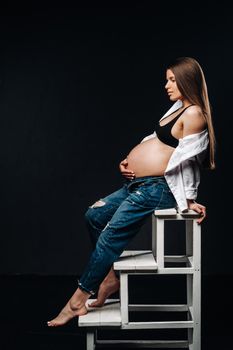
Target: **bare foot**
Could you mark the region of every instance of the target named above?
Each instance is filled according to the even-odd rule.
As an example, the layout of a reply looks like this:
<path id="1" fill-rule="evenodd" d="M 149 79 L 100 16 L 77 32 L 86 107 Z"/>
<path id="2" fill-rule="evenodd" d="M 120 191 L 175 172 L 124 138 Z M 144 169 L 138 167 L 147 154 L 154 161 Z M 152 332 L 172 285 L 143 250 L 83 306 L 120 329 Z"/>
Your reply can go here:
<path id="1" fill-rule="evenodd" d="M 85 305 L 75 310 L 71 308 L 70 303 L 71 302 L 68 302 L 58 315 L 57 317 L 52 320 L 47 322 L 47 324 L 50 328 L 51 327 L 61 326 L 65 324 L 70 320 L 75 317 L 83 315 L 87 313 L 87 309 L 86 309 Z"/>
<path id="2" fill-rule="evenodd" d="M 79 316 L 84 315 L 87 313 L 87 309 L 85 305 L 86 300 L 89 298 L 90 294 L 87 293 L 82 291 L 78 288 L 72 297 L 58 315 L 58 316 L 50 321 L 47 322 L 47 326 L 52 327 L 61 326 L 65 324 L 70 320 L 75 317 Z"/>
<path id="3" fill-rule="evenodd" d="M 107 280 L 102 282 L 99 288 L 97 299 L 97 300 L 89 304 L 88 305 L 88 306 L 93 307 L 99 307 L 103 306 L 106 299 L 112 294 L 118 291 L 120 287 L 120 283 L 118 279 L 116 277 L 115 279 Z"/>

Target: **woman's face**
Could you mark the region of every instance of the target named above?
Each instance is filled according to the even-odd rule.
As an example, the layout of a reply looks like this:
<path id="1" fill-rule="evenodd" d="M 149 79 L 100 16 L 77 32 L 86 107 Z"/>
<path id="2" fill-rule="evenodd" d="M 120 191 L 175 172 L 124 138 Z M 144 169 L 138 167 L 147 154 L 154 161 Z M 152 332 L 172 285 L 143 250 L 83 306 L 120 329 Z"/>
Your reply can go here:
<path id="1" fill-rule="evenodd" d="M 169 97 L 171 101 L 177 101 L 178 99 L 182 100 L 183 99 L 181 94 L 177 86 L 175 76 L 172 71 L 171 69 L 167 69 L 166 73 L 166 77 L 167 83 L 166 82 L 165 88 L 167 91 Z"/>

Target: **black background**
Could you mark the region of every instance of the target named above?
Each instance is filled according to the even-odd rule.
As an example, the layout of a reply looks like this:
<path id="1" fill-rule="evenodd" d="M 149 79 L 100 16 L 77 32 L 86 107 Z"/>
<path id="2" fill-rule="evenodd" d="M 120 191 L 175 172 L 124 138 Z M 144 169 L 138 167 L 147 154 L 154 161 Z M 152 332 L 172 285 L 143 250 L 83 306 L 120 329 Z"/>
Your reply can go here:
<path id="1" fill-rule="evenodd" d="M 232 93 L 232 20 L 227 7 L 206 3 L 206 8 L 193 2 L 189 4 L 138 1 L 122 5 L 116 2 L 106 4 L 64 5 L 12 7 L 2 9 L 0 18 L 1 44 L 0 126 L 1 192 L 1 255 L 0 274 L 81 274 L 90 253 L 91 247 L 83 216 L 88 206 L 100 197 L 108 194 L 121 186 L 122 180 L 117 165 L 143 137 L 153 132 L 155 122 L 172 106 L 165 93 L 165 69 L 167 61 L 178 56 L 192 56 L 200 62 L 206 77 L 212 109 L 217 141 L 217 169 L 213 172 L 207 171 L 203 173 L 198 200 L 207 206 L 208 218 L 203 224 L 203 274 L 232 274 L 233 269 L 229 259 L 232 249 L 232 233 L 228 228 L 230 223 L 231 177 L 230 167 L 232 131 L 231 97 Z M 148 224 L 135 240 L 135 246 L 147 247 L 150 243 Z"/>
<path id="2" fill-rule="evenodd" d="M 204 71 L 208 87 L 217 141 L 216 171 L 203 171 L 198 201 L 206 205 L 208 215 L 202 226 L 202 302 L 203 350 L 230 348 L 231 338 L 232 277 L 233 271 L 231 214 L 232 182 L 231 162 L 232 156 L 232 108 L 233 54 L 232 41 L 233 37 L 232 14 L 227 1 L 213 3 L 209 1 L 173 2 L 153 1 L 113 2 L 87 2 L 74 5 L 67 1 L 63 3 L 10 3 L 0 10 L 0 182 L 1 219 L 0 252 L 1 312 L 0 327 L 6 339 L 5 349 L 18 349 L 20 345 L 29 349 L 85 349 L 85 332 L 77 328 L 76 320 L 62 329 L 51 330 L 46 327 L 46 321 L 57 314 L 77 287 L 77 277 L 82 273 L 91 251 L 91 245 L 84 222 L 84 214 L 89 204 L 120 187 L 123 182 L 117 165 L 143 137 L 153 132 L 155 124 L 171 105 L 164 90 L 166 63 L 177 56 L 191 56 L 198 60 Z M 151 225 L 150 220 L 131 244 L 136 249 L 150 248 L 151 238 Z M 167 250 L 178 250 L 181 242 L 178 228 L 174 226 L 167 236 Z M 159 293 L 157 286 L 150 284 L 150 293 L 139 283 L 135 283 L 134 295 L 141 300 L 142 296 L 151 298 Z M 176 297 L 178 284 L 175 283 L 159 292 L 163 295 L 171 294 Z"/>

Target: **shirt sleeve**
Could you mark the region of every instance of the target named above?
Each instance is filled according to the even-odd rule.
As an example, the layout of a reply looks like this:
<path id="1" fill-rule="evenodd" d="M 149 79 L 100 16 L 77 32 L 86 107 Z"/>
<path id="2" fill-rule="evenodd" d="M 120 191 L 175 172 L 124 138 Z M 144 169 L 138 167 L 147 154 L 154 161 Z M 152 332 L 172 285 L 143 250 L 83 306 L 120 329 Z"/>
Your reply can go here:
<path id="1" fill-rule="evenodd" d="M 181 164 L 182 173 L 184 189 L 185 191 L 186 199 L 189 199 L 196 200 L 198 192 L 198 187 L 200 183 L 200 170 L 196 157 L 192 157 L 187 160 L 183 161 Z"/>

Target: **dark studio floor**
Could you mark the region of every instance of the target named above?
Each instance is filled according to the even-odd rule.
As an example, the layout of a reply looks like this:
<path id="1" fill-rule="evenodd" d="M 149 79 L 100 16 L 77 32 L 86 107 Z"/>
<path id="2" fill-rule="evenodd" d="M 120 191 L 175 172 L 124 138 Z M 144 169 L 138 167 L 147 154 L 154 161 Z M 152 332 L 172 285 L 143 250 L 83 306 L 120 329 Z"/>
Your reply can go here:
<path id="1" fill-rule="evenodd" d="M 72 320 L 66 325 L 60 328 L 52 329 L 47 327 L 46 322 L 57 314 L 76 288 L 76 277 L 72 276 L 61 277 L 61 276 L 16 275 L 12 276 L 1 276 L 1 316 L 0 320 L 1 338 L 0 348 L 10 350 L 22 349 L 45 350 L 61 350 L 85 349 L 85 329 L 77 327 L 77 319 Z M 206 276 L 202 278 L 202 350 L 229 349 L 233 349 L 233 341 L 232 302 L 233 288 L 230 283 L 233 278 L 220 276 Z M 179 294 L 179 286 L 173 289 L 169 288 L 167 282 L 161 282 L 163 291 L 159 290 L 152 280 L 150 284 L 150 294 L 145 296 L 145 283 L 140 283 L 137 278 L 132 279 L 130 293 L 130 300 L 137 302 L 142 302 L 142 295 L 145 303 L 153 301 L 153 296 L 161 294 L 166 300 L 171 292 L 175 300 L 180 301 L 183 296 Z M 150 331 L 147 336 L 150 338 L 155 331 Z M 146 338 L 145 330 L 139 337 Z M 119 332 L 117 332 L 115 337 L 119 337 Z M 108 331 L 105 335 L 113 334 Z"/>

